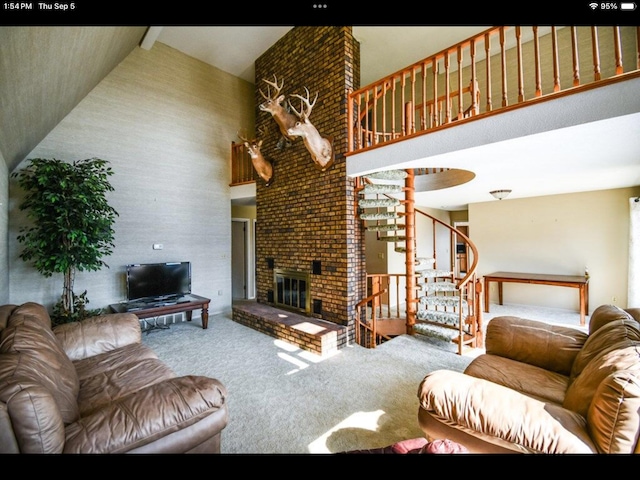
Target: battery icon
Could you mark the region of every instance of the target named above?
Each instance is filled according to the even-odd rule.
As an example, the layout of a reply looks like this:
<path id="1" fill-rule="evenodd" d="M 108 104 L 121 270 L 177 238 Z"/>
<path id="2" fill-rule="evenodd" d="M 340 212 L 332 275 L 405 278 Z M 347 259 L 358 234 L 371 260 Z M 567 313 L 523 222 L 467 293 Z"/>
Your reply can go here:
<path id="1" fill-rule="evenodd" d="M 623 10 L 627 10 L 632 11 L 636 9 L 637 7 L 635 3 L 631 2 L 624 3 L 624 2 L 620 4 L 620 9 Z"/>

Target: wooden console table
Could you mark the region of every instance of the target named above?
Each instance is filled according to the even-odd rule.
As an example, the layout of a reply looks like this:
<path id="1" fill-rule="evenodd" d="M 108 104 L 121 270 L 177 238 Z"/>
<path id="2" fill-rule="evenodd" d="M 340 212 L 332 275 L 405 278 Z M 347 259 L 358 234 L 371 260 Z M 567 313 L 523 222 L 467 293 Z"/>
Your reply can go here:
<path id="1" fill-rule="evenodd" d="M 484 311 L 489 313 L 489 288 L 490 282 L 498 282 L 499 305 L 503 305 L 503 282 L 530 284 L 536 284 L 579 288 L 580 314 L 580 324 L 585 325 L 585 317 L 588 313 L 589 309 L 588 304 L 588 278 L 584 276 L 555 275 L 507 272 L 496 272 L 488 275 L 484 275 Z"/>
<path id="2" fill-rule="evenodd" d="M 112 312 L 117 313 L 134 313 L 140 320 L 155 317 L 172 314 L 185 312 L 187 321 L 192 321 L 192 311 L 201 308 L 202 329 L 207 329 L 208 325 L 208 310 L 210 299 L 196 295 L 190 294 L 184 296 L 180 302 L 166 302 L 159 304 L 153 304 L 149 306 L 138 306 L 139 304 L 135 302 L 129 302 L 119 303 L 108 305 Z"/>

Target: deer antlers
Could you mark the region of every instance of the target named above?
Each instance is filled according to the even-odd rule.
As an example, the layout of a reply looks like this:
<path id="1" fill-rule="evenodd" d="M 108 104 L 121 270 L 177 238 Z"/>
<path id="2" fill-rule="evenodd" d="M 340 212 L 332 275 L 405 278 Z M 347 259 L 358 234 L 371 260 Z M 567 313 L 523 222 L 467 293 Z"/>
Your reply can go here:
<path id="1" fill-rule="evenodd" d="M 284 85 L 284 79 L 282 80 L 281 85 L 277 85 L 277 78 L 275 74 L 274 75 L 274 82 L 268 81 L 270 80 L 263 79 L 263 81 L 269 85 L 274 87 L 275 91 L 275 95 L 271 96 L 270 87 L 268 87 L 268 95 L 264 94 L 260 88 L 259 90 L 260 94 L 267 100 L 272 100 L 278 97 L 279 94 Z"/>
<path id="2" fill-rule="evenodd" d="M 287 110 L 282 104 L 285 98 L 280 92 L 284 85 L 284 78 L 279 85 L 276 77 L 274 74 L 274 82 L 264 79 L 262 80 L 269 85 L 267 95 L 260 89 L 259 91 L 265 101 L 259 105 L 259 109 L 270 113 L 276 122 L 283 137 L 285 142 L 279 141 L 278 148 L 283 148 L 289 143 L 296 139 L 290 136 L 286 131 L 296 123 L 296 117 Z M 271 93 L 271 86 L 276 92 L 272 95 Z"/>
<path id="3" fill-rule="evenodd" d="M 309 119 L 314 106 L 317 101 L 319 93 L 316 93 L 315 98 L 311 102 L 309 90 L 305 85 L 306 97 L 296 94 L 290 96 L 300 99 L 300 110 L 299 112 L 288 99 L 289 110 L 282 105 L 286 97 L 280 93 L 284 85 L 284 79 L 279 83 L 274 73 L 274 82 L 263 78 L 263 80 L 269 87 L 266 95 L 260 88 L 259 91 L 265 101 L 259 105 L 259 109 L 270 113 L 276 122 L 283 137 L 276 148 L 282 148 L 282 139 L 291 142 L 299 136 L 303 138 L 304 143 L 311 156 L 313 161 L 320 170 L 325 171 L 333 164 L 334 158 L 331 140 L 321 136 Z M 274 89 L 273 95 L 270 88 Z M 293 111 L 295 115 L 289 111 Z"/>
<path id="4" fill-rule="evenodd" d="M 310 103 L 309 96 L 310 98 L 310 93 L 307 87 L 305 85 L 306 94 L 306 98 L 302 97 L 301 95 L 295 94 L 290 95 L 293 97 L 299 98 L 301 101 L 301 108 L 299 113 L 293 106 L 289 100 L 290 107 L 301 120 L 308 119 L 315 104 L 318 98 L 318 92 L 316 95 L 312 103 Z M 303 109 L 304 105 L 306 105 L 306 109 Z"/>

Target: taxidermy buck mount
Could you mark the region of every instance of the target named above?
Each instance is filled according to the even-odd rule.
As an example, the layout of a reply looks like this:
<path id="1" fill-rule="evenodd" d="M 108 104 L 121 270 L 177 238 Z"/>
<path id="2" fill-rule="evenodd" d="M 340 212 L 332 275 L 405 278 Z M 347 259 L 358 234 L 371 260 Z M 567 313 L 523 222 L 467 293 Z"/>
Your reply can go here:
<path id="1" fill-rule="evenodd" d="M 250 140 L 242 136 L 238 133 L 238 137 L 242 140 L 251 158 L 253 166 L 258 175 L 264 180 L 266 186 L 270 186 L 273 181 L 273 165 L 271 161 L 266 159 L 261 152 L 261 148 L 263 141 L 262 139 L 259 140 L 256 138 Z M 263 134 L 261 130 L 259 134 Z"/>
<path id="2" fill-rule="evenodd" d="M 325 171 L 333 165 L 334 161 L 334 157 L 331 139 L 322 137 L 314 125 L 310 122 L 309 118 L 313 107 L 318 99 L 318 92 L 311 103 L 309 99 L 310 94 L 308 89 L 304 87 L 306 91 L 306 98 L 296 94 L 290 95 L 301 99 L 301 107 L 299 112 L 289 103 L 291 108 L 299 118 L 293 127 L 290 127 L 287 131 L 290 136 L 298 136 L 302 137 L 305 145 L 310 154 L 315 165 L 320 171 Z"/>
<path id="3" fill-rule="evenodd" d="M 266 96 L 260 88 L 259 91 L 265 101 L 258 106 L 260 110 L 270 113 L 276 122 L 282 135 L 276 146 L 277 149 L 283 149 L 290 145 L 296 138 L 288 133 L 288 129 L 295 125 L 297 119 L 286 107 L 282 105 L 286 96 L 280 93 L 284 85 L 284 78 L 279 86 L 276 75 L 274 73 L 274 82 L 264 79 L 262 80 L 269 85 L 267 94 Z M 275 91 L 273 95 L 271 93 L 271 86 Z"/>

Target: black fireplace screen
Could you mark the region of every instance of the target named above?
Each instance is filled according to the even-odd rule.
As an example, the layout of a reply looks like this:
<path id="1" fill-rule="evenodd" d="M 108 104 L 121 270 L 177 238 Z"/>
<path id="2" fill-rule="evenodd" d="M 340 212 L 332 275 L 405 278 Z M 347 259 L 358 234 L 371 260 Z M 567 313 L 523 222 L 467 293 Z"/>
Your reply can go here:
<path id="1" fill-rule="evenodd" d="M 308 313 L 310 310 L 309 285 L 309 273 L 276 269 L 274 271 L 274 290 L 275 294 L 274 303 L 279 306 Z"/>

